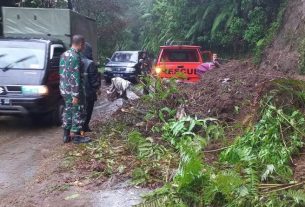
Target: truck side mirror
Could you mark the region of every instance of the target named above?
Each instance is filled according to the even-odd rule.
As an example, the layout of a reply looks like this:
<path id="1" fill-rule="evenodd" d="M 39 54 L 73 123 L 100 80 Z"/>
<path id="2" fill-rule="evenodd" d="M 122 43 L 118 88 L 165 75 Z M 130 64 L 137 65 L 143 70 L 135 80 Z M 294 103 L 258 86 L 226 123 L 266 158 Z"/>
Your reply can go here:
<path id="1" fill-rule="evenodd" d="M 106 58 L 106 64 L 110 62 L 112 60 L 110 58 Z"/>

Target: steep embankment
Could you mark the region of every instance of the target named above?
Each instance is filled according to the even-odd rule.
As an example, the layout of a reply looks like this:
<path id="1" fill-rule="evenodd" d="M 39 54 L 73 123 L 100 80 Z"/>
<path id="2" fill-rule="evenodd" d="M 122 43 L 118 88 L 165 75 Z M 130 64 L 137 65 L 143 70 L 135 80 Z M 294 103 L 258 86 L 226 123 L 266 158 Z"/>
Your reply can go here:
<path id="1" fill-rule="evenodd" d="M 228 63 L 223 65 L 219 68 L 217 68 L 204 74 L 200 83 L 192 85 L 184 85 L 180 88 L 187 96 L 188 103 L 187 110 L 191 115 L 199 117 L 216 117 L 222 120 L 232 122 L 241 121 L 250 116 L 251 114 L 251 108 L 256 101 L 255 100 L 260 90 L 261 86 L 265 83 L 275 79 L 286 77 L 286 76 L 283 72 L 274 70 L 265 70 L 254 65 L 252 59 L 242 61 L 240 60 L 233 60 Z"/>
<path id="2" fill-rule="evenodd" d="M 288 0 L 287 6 L 285 12 L 283 20 L 283 24 L 272 43 L 265 51 L 264 55 L 263 60 L 260 67 L 264 69 L 273 69 L 280 70 L 286 72 L 292 72 L 296 73 L 301 70 L 299 66 L 300 61 L 302 61 L 301 53 L 302 47 L 302 43 L 304 39 L 305 33 L 305 1 L 301 0 Z"/>

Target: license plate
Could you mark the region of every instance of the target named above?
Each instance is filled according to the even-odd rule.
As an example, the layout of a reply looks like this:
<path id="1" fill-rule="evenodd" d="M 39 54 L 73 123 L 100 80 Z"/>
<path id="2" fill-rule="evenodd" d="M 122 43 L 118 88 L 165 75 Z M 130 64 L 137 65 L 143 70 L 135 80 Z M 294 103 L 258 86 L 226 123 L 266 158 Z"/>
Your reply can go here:
<path id="1" fill-rule="evenodd" d="M 10 105 L 10 100 L 8 99 L 0 99 L 0 105 Z"/>
<path id="2" fill-rule="evenodd" d="M 114 74 L 114 77 L 123 77 L 123 74 Z"/>

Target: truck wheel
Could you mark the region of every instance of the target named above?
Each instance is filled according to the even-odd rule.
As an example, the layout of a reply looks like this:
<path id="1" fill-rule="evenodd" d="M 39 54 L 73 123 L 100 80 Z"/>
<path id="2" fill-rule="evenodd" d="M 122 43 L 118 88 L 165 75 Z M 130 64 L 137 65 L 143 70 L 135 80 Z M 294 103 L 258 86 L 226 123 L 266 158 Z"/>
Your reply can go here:
<path id="1" fill-rule="evenodd" d="M 62 116 L 64 109 L 64 103 L 62 99 L 58 104 L 55 110 L 52 112 L 51 112 L 50 116 L 51 114 L 51 122 L 53 125 L 60 126 L 62 125 Z"/>

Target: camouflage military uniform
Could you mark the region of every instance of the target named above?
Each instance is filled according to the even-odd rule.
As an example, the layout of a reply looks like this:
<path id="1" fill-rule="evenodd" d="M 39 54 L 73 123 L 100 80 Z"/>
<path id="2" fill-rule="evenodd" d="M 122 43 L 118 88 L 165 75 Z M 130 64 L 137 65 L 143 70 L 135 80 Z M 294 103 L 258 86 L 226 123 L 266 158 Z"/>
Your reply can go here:
<path id="1" fill-rule="evenodd" d="M 65 103 L 65 107 L 63 115 L 63 128 L 71 131 L 72 132 L 77 133 L 81 131 L 83 124 L 85 120 L 85 111 L 84 109 L 85 105 L 83 77 L 80 54 L 72 48 L 67 51 L 61 56 L 60 65 L 60 88 L 61 94 L 64 99 Z M 76 106 L 72 104 L 73 97 L 78 98 L 79 102 Z"/>

